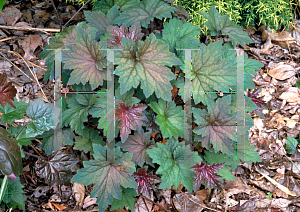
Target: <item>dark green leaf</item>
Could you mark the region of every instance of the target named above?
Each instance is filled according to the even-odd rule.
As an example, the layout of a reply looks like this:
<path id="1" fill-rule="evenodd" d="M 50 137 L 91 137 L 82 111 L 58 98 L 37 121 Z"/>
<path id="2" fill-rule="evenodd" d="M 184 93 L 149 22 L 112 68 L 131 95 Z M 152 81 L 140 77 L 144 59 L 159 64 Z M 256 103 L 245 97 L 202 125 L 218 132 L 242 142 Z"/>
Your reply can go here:
<path id="1" fill-rule="evenodd" d="M 3 123 L 12 124 L 15 120 L 16 119 L 23 119 L 25 114 L 26 109 L 28 104 L 22 101 L 18 102 L 16 98 L 15 97 L 14 103 L 16 108 L 14 108 L 8 104 L 4 105 L 6 106 L 4 108 L 1 104 L 0 107 L 0 113 L 4 113 L 3 114 L 1 118 L 1 120 Z"/>
<path id="2" fill-rule="evenodd" d="M 222 17 L 220 13 L 216 10 L 214 6 L 212 6 L 208 12 L 209 13 L 201 12 L 197 12 L 204 16 L 204 18 L 208 19 L 208 20 L 205 24 L 211 31 L 211 35 L 214 36 L 218 35 L 221 31 L 223 35 L 228 35 L 230 40 L 233 42 L 234 48 L 237 44 L 241 44 L 239 45 L 244 46 L 244 43 L 248 44 L 253 42 L 246 32 L 243 31 L 242 28 L 230 20 L 228 15 L 226 15 Z"/>
<path id="3" fill-rule="evenodd" d="M 98 135 L 98 131 L 94 130 L 93 128 L 89 128 L 85 127 L 83 131 L 83 135 L 77 136 L 75 136 L 75 144 L 74 149 L 81 150 L 85 152 L 86 153 L 91 150 L 91 154 L 94 154 L 92 143 L 100 144 L 104 147 L 105 143 L 102 138 L 102 137 Z"/>

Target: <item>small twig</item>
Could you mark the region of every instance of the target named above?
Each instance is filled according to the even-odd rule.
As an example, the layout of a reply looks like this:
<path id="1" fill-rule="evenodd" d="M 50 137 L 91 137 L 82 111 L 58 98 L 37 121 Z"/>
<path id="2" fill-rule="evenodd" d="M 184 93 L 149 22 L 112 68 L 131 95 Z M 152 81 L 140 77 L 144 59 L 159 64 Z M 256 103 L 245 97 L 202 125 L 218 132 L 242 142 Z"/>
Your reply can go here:
<path id="1" fill-rule="evenodd" d="M 157 205 L 158 207 L 168 212 L 172 212 L 171 211 L 167 209 L 160 205 L 161 204 L 156 203 L 150 199 L 146 197 L 141 194 L 139 194 L 141 197 L 150 202 L 153 204 Z"/>
<path id="2" fill-rule="evenodd" d="M 15 141 L 19 135 L 23 130 L 26 126 L 28 124 L 25 124 L 19 132 L 14 139 Z"/>
<path id="3" fill-rule="evenodd" d="M 55 5 L 53 0 L 51 0 L 53 6 L 55 10 L 57 17 L 59 21 L 60 27 L 60 31 L 62 31 L 62 22 L 59 16 L 58 11 Z"/>
<path id="4" fill-rule="evenodd" d="M 46 28 L 40 28 L 24 27 L 20 27 L 10 26 L 6 26 L 0 25 L 0 28 L 3 29 L 19 30 L 28 31 L 35 31 L 50 32 L 60 32 L 60 29 Z"/>
<path id="5" fill-rule="evenodd" d="M 32 79 L 24 72 L 18 67 L 13 63 L 4 55 L 3 56 L 2 52 L 0 52 L 1 55 L 10 63 L 21 72 L 28 78 L 32 81 L 35 81 Z"/>
<path id="6" fill-rule="evenodd" d="M 150 212 L 144 198 L 142 198 L 143 201 L 145 205 L 148 212 Z"/>
<path id="7" fill-rule="evenodd" d="M 30 153 L 26 152 L 23 150 L 24 153 L 31 156 L 35 157 L 39 159 L 40 157 L 36 155 L 34 155 Z"/>
<path id="8" fill-rule="evenodd" d="M 2 51 L 13 54 L 20 58 L 21 59 L 25 62 L 30 63 L 32 65 L 45 71 L 47 71 L 47 69 L 43 68 L 40 66 L 33 63 L 29 61 L 24 59 L 21 55 L 13 51 L 6 50 L 4 49 L 0 49 L 0 51 Z"/>
<path id="9" fill-rule="evenodd" d="M 30 145 L 37 154 L 41 157 L 43 157 L 34 147 L 33 145 Z"/>
<path id="10" fill-rule="evenodd" d="M 63 27 L 62 30 L 64 30 L 68 24 L 79 12 L 89 1 L 90 3 L 90 0 L 88 0 L 88 1 L 84 3 L 84 4 L 73 16 Z"/>
<path id="11" fill-rule="evenodd" d="M 180 190 L 181 193 L 187 198 L 191 201 L 200 206 L 207 209 L 218 212 L 222 212 L 221 211 L 210 208 L 197 202 L 190 198 L 184 193 Z"/>
<path id="12" fill-rule="evenodd" d="M 42 93 L 44 96 L 47 102 L 49 102 L 49 101 L 44 92 L 38 80 L 36 75 L 34 74 L 33 73 L 31 69 L 28 65 L 26 61 L 22 56 L 17 53 L 14 54 L 16 54 L 24 61 L 32 75 L 35 79 L 38 85 L 42 92 Z M 0 52 L 2 56 L 6 58 L 7 59 L 2 53 L 2 52 Z M 4 50 L 2 49 L 0 49 L 0 51 Z"/>

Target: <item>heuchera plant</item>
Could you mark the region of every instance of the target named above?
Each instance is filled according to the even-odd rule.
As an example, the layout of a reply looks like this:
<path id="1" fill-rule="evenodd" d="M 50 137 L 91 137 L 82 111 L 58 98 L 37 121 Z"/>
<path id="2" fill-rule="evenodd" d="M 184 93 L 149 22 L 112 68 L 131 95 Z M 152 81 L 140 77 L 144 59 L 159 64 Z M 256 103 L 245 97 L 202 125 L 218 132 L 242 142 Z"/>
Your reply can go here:
<path id="1" fill-rule="evenodd" d="M 132 211 L 137 194 L 149 195 L 153 185 L 159 183 L 159 189 L 169 189 L 173 186 L 177 189 L 180 183 L 190 192 L 198 190 L 201 185 L 211 188 L 219 186 L 222 180 L 236 180 L 231 171 L 235 170 L 240 162 L 261 161 L 259 154 L 246 138 L 244 148 L 236 145 L 236 98 L 232 95 L 217 96 L 218 91 L 236 90 L 237 72 L 237 57 L 233 48 L 237 45 L 249 44 L 252 40 L 241 28 L 229 20 L 227 16 L 222 17 L 213 6 L 208 13 L 203 14 L 209 20 L 206 24 L 218 41 L 205 45 L 195 36 L 200 35 L 200 29 L 185 21 L 175 7 L 171 6 L 170 1 L 154 0 L 141 1 L 135 0 L 123 0 L 119 1 L 107 0 L 101 2 L 95 10 L 85 12 L 86 21 L 67 28 L 49 41 L 49 45 L 43 51 L 39 57 L 45 58 L 48 70 L 43 78 L 52 80 L 54 76 L 54 61 L 55 49 L 69 49 L 62 52 L 62 81 L 64 85 L 69 84 L 76 91 L 96 93 L 66 95 L 68 99 L 62 98 L 62 114 L 63 138 L 59 139 L 53 123 L 53 105 L 44 103 L 41 98 L 27 103 L 16 101 L 12 102 L 13 91 L 8 83 L 1 87 L 0 95 L 2 122 L 12 124 L 15 119 L 27 116 L 33 120 L 25 129 L 9 127 L 8 131 L 20 146 L 30 145 L 33 138 L 43 138 L 42 145 L 49 157 L 39 159 L 36 163 L 37 174 L 45 179 L 50 185 L 67 183 L 71 177 L 71 169 L 78 161 L 60 150 L 63 145 L 74 145 L 74 149 L 92 153 L 94 159 L 83 162 L 83 166 L 70 181 L 87 185 L 94 184 L 90 198 L 96 198 L 100 212 L 104 211 L 110 204 L 112 209 L 122 208 L 127 205 Z M 177 105 L 172 99 L 172 91 L 175 87 L 182 99 L 186 93 L 193 93 L 190 107 L 184 109 L 192 111 L 195 128 L 192 132 L 191 145 L 184 142 L 184 127 L 190 127 L 184 120 L 185 113 L 182 105 Z M 115 117 L 107 115 L 107 102 L 114 99 L 107 99 L 107 51 L 114 48 L 115 99 Z M 251 78 L 263 64 L 244 55 L 245 85 L 250 88 L 255 88 Z M 108 151 L 100 132 L 106 137 L 107 130 L 115 130 L 115 134 L 118 138 L 114 150 L 114 158 L 107 156 Z M 192 69 L 190 75 L 186 74 L 184 51 L 178 49 L 198 49 L 192 51 Z M 4 174 L 9 175 L 13 173 L 18 177 L 20 172 L 10 168 L 8 164 L 0 167 Z M 250 112 L 258 107 L 247 96 L 245 111 Z M 155 142 L 150 135 L 158 132 L 166 139 L 165 143 Z M 162 31 L 156 30 L 153 25 L 154 18 L 164 20 Z M 246 133 L 253 124 L 250 114 L 246 114 Z M 202 154 L 192 148 L 197 142 L 202 144 Z M 225 43 L 218 38 L 228 35 L 231 42 Z M 97 130 L 85 124 L 91 120 L 97 126 Z M 185 86 L 185 79 L 191 80 L 191 86 Z M 3 102 L 7 102 L 15 108 L 8 105 L 4 107 Z M 215 93 L 211 94 L 197 91 L 209 91 Z M 175 76 L 175 70 L 180 70 L 179 74 Z"/>

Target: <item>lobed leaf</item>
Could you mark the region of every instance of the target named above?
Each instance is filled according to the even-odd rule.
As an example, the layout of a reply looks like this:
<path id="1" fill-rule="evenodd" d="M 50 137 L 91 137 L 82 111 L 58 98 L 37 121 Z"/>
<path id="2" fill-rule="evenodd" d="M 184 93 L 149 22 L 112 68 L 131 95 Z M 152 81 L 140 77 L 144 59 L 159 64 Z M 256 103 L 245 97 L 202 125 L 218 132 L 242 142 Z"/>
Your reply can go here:
<path id="1" fill-rule="evenodd" d="M 147 152 L 152 159 L 154 163 L 158 163 L 160 166 L 156 173 L 158 174 L 162 174 L 161 181 L 162 181 L 159 187 L 161 189 L 165 188 L 169 189 L 173 184 L 176 190 L 180 182 L 190 191 L 193 189 L 193 184 L 194 176 L 195 172 L 194 172 L 189 169 L 198 162 L 202 161 L 201 157 L 198 156 L 197 152 L 192 152 L 189 146 L 185 146 L 183 141 L 179 143 L 176 139 L 172 138 L 167 140 L 166 144 L 158 143 L 157 144 L 158 147 L 147 150 Z"/>
<path id="2" fill-rule="evenodd" d="M 46 158 L 41 157 L 38 160 L 35 167 L 37 172 L 38 172 L 40 177 L 45 178 L 45 181 L 52 187 L 56 184 L 58 185 L 67 184 L 71 181 L 70 180 L 72 173 L 71 169 L 79 162 L 78 160 L 59 150 L 57 150 L 51 154 Z"/>
<path id="3" fill-rule="evenodd" d="M 119 124 L 121 140 L 124 143 L 128 137 L 128 136 L 131 132 L 131 130 L 141 130 L 143 116 L 141 112 L 147 108 L 147 106 L 141 104 L 137 105 L 127 106 L 126 105 L 123 101 L 119 100 L 117 100 L 118 106 L 118 110 L 117 108 L 115 114 L 117 120 L 121 120 L 121 123 Z"/>
<path id="4" fill-rule="evenodd" d="M 248 44 L 253 42 L 246 32 L 243 31 L 242 28 L 230 20 L 228 15 L 226 15 L 222 17 L 220 13 L 216 10 L 214 6 L 212 6 L 208 12 L 209 13 L 202 12 L 198 12 L 205 18 L 209 20 L 204 24 L 211 30 L 211 35 L 214 36 L 218 35 L 221 31 L 223 35 L 228 35 L 234 46 L 235 48 L 236 44 L 241 44 L 239 45 L 244 46 L 244 43 Z"/>
<path id="5" fill-rule="evenodd" d="M 208 106 L 208 111 L 197 109 L 199 108 L 192 108 L 193 113 L 195 118 L 195 122 L 197 123 L 198 127 L 192 131 L 197 134 L 203 136 L 202 143 L 203 147 L 208 148 L 212 144 L 216 152 L 221 151 L 230 155 L 233 155 L 235 152 L 233 146 L 233 142 L 236 138 L 235 134 L 236 132 L 236 114 L 234 113 L 230 114 L 230 97 L 226 96 L 221 99 L 217 99 L 216 103 L 212 106 Z"/>
<path id="6" fill-rule="evenodd" d="M 190 169 L 196 172 L 195 176 L 194 185 L 194 191 L 196 192 L 200 187 L 202 183 L 205 185 L 205 188 L 209 187 L 212 188 L 219 186 L 220 186 L 220 182 L 218 181 L 222 178 L 216 174 L 214 173 L 217 172 L 224 167 L 225 164 L 221 164 L 217 163 L 217 164 L 208 165 L 202 162 L 201 162 L 199 163 L 198 163 Z"/>
<path id="7" fill-rule="evenodd" d="M 114 20 L 114 24 L 120 24 L 118 25 L 124 24 L 128 27 L 132 25 L 133 23 L 138 22 L 142 24 L 140 25 L 146 28 L 147 28 L 149 23 L 155 19 L 153 18 L 156 18 L 162 20 L 163 16 L 165 18 L 172 18 L 171 13 L 171 12 L 175 12 L 177 9 L 174 7 L 169 6 L 168 4 L 160 0 L 148 0 L 146 1 L 141 1 L 137 4 L 134 4 L 130 7 L 124 8 L 124 11 Z"/>
<path id="8" fill-rule="evenodd" d="M 135 165 L 131 160 L 132 154 L 128 153 L 123 154 L 118 146 L 115 149 L 115 161 L 106 161 L 106 148 L 98 144 L 93 144 L 94 156 L 95 160 L 85 161 L 83 163 L 85 168 L 78 170 L 76 175 L 72 178 L 72 182 L 83 183 L 87 185 L 95 183 L 93 190 L 91 194 L 91 198 L 97 197 L 97 203 L 99 208 L 99 212 L 104 212 L 104 211 L 110 203 L 111 205 L 114 198 L 120 200 L 122 197 L 122 191 L 120 186 L 123 186 L 125 188 L 136 188 L 137 186 L 132 175 L 135 170 Z"/>
<path id="9" fill-rule="evenodd" d="M 41 97 L 37 99 L 29 102 L 26 112 L 29 118 L 33 120 L 33 121 L 26 126 L 26 137 L 34 137 L 38 135 L 43 134 L 44 131 L 47 131 L 54 128 L 54 115 L 53 117 L 54 112 L 54 108 L 53 104 L 49 103 L 44 103 L 44 102 Z"/>
<path id="10" fill-rule="evenodd" d="M 179 137 L 184 137 L 184 112 L 181 107 L 181 106 L 176 107 L 175 103 L 173 102 L 167 102 L 161 99 L 159 99 L 158 103 L 156 102 L 152 102 L 149 104 L 155 113 L 157 113 L 156 120 L 156 122 L 159 126 L 162 133 L 163 137 L 167 138 L 176 137 L 181 136 Z"/>
<path id="11" fill-rule="evenodd" d="M 106 42 L 100 41 L 102 42 L 96 42 L 89 34 L 89 33 L 80 27 L 78 27 L 77 30 L 76 46 L 69 46 L 70 50 L 65 52 L 62 56 L 62 61 L 65 63 L 64 68 L 67 69 L 75 69 L 71 73 L 70 78 L 68 82 L 70 84 L 77 84 L 82 83 L 83 85 L 87 82 L 89 82 L 93 91 L 96 88 L 100 85 L 103 85 L 103 80 L 106 79 L 106 69 L 102 69 L 106 67 L 106 52 L 99 49 L 106 48 Z"/>
<path id="12" fill-rule="evenodd" d="M 169 81 L 175 78 L 175 75 L 165 66 L 182 65 L 182 63 L 175 57 L 173 53 L 169 52 L 167 45 L 157 45 L 157 41 L 154 35 L 152 34 L 144 41 L 140 41 L 136 44 L 134 41 L 124 37 L 122 40 L 122 44 L 123 50 L 115 52 L 115 64 L 119 66 L 115 69 L 115 74 L 119 76 L 120 90 L 122 95 L 133 87 L 136 88 L 141 82 L 141 87 L 147 99 L 155 90 L 156 96 L 171 102 L 171 92 L 172 87 Z"/>
<path id="13" fill-rule="evenodd" d="M 133 175 L 137 184 L 138 188 L 137 186 L 136 192 L 149 197 L 151 196 L 150 192 L 151 188 L 151 185 L 155 183 L 159 183 L 160 182 L 159 178 L 151 173 L 147 173 L 147 171 L 148 167 L 146 165 L 145 167 L 139 168 Z"/>
<path id="14" fill-rule="evenodd" d="M 139 133 L 138 132 L 133 135 L 129 135 L 128 139 L 123 143 L 119 143 L 119 145 L 123 150 L 128 151 L 128 152 L 133 154 L 132 161 L 136 164 L 142 167 L 145 162 L 153 167 L 154 167 L 154 164 L 153 164 L 151 159 L 145 150 L 150 149 L 157 146 L 156 145 L 154 140 L 150 140 L 150 132 L 145 133 L 142 131 L 143 132 Z"/>

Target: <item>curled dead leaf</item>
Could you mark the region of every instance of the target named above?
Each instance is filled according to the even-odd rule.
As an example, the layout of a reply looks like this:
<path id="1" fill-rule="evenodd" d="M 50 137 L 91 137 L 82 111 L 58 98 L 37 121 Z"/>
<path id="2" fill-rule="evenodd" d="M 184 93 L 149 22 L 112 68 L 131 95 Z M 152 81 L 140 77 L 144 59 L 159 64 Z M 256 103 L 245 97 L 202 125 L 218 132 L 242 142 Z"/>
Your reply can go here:
<path id="1" fill-rule="evenodd" d="M 276 79 L 281 80 L 285 80 L 295 75 L 296 74 L 295 70 L 291 65 L 285 64 L 283 63 L 285 62 L 281 62 L 277 64 L 273 64 L 271 68 L 268 73 L 270 76 Z"/>
<path id="2" fill-rule="evenodd" d="M 289 103 L 295 103 L 299 101 L 299 92 L 291 91 L 286 91 L 288 92 L 283 92 L 279 97 L 280 100 L 285 100 Z"/>

